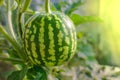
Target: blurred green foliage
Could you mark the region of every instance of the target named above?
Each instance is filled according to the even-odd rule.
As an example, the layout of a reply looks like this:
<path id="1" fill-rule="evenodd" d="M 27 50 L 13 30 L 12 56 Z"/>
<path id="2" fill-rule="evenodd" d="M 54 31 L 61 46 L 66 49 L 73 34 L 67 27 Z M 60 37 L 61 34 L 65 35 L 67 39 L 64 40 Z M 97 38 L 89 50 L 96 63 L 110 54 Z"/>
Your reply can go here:
<path id="1" fill-rule="evenodd" d="M 56 11 L 60 11 L 64 13 L 70 17 L 73 21 L 76 27 L 78 43 L 77 44 L 77 49 L 76 54 L 73 59 L 66 64 L 62 67 L 63 71 L 59 72 L 59 70 L 57 71 L 56 72 L 54 76 L 58 78 L 60 80 L 81 80 L 79 79 L 86 80 L 119 80 L 120 73 L 120 69 L 112 67 L 114 65 L 111 61 L 110 59 L 111 57 L 109 49 L 106 49 L 109 47 L 105 46 L 104 48 L 101 48 L 101 44 L 100 26 L 100 23 L 104 22 L 99 17 L 95 15 L 96 16 L 84 15 L 83 17 L 79 11 L 80 6 L 84 5 L 86 3 L 81 0 L 74 0 L 71 2 L 64 0 L 60 0 L 62 1 L 56 1 L 51 4 L 52 6 L 52 10 Z M 12 54 L 15 54 L 16 52 L 9 43 L 4 36 L 0 34 L 0 55 L 6 54 L 8 53 L 13 57 L 17 58 L 17 56 Z M 3 0 L 0 0 L 0 9 L 0 24 L 7 26 L 5 12 L 6 14 L 6 11 L 2 4 L 3 4 Z M 43 4 L 32 4 L 30 8 L 25 16 L 25 21 L 27 20 L 29 16 L 30 16 L 35 12 L 36 6 L 38 6 L 40 5 L 40 10 L 44 10 L 42 9 L 44 5 Z M 16 12 L 17 8 L 16 4 L 19 3 L 20 0 L 16 0 L 17 2 L 18 3 L 14 3 L 13 6 L 15 5 L 15 7 L 16 8 L 12 9 L 13 15 L 12 14 L 13 21 L 12 21 L 14 26 L 16 26 L 17 25 L 16 20 L 16 16 L 14 15 L 18 14 Z M 23 76 L 24 76 L 26 70 L 23 69 L 23 70 L 12 73 L 15 76 L 20 76 L 19 73 Z M 36 71 L 39 71 L 37 67 L 36 68 L 32 68 L 28 70 L 31 74 L 32 70 L 35 75 L 40 74 L 40 73 Z M 11 76 L 9 76 L 8 80 L 16 79 L 16 77 L 11 78 Z M 1 71 L 1 67 L 3 66 L 0 66 L 0 74 L 2 74 Z M 15 31 L 17 32 L 17 30 L 15 27 Z M 103 66 L 99 64 L 105 64 Z M 7 77 L 3 75 L 2 77 Z M 31 75 L 27 75 L 30 77 L 31 77 Z M 112 66 L 110 68 L 109 64 L 110 65 Z M 1 76 L 0 75 L 0 80 L 1 80 Z M 107 66 L 105 66 L 105 65 L 109 65 Z M 19 79 L 22 80 L 22 78 Z M 37 80 L 39 80 L 38 79 L 34 79 Z M 12 63 L 15 64 L 17 63 Z M 46 75 L 45 72 L 44 74 Z M 39 78 L 39 76 L 37 77 Z M 6 28 L 7 30 L 7 27 Z M 72 74 L 73 73 L 75 74 Z"/>

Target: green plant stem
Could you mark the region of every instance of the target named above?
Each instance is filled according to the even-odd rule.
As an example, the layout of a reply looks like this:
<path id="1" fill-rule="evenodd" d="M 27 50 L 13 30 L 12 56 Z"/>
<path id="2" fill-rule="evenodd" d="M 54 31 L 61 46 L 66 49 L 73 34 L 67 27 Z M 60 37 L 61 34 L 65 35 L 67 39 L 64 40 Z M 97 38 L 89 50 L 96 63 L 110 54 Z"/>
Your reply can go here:
<path id="1" fill-rule="evenodd" d="M 16 40 L 16 37 L 13 29 L 12 20 L 12 16 L 11 18 L 12 15 L 10 3 L 10 0 L 7 0 L 7 12 L 8 22 L 8 26 L 11 34 L 14 39 Z"/>
<path id="2" fill-rule="evenodd" d="M 18 27 L 19 31 L 18 29 L 20 37 L 22 38 L 23 29 L 22 18 L 23 13 L 20 12 L 20 10 L 18 10 Z"/>
<path id="3" fill-rule="evenodd" d="M 25 12 L 28 8 L 29 7 L 32 0 L 25 0 L 22 10 L 22 12 Z"/>
<path id="4" fill-rule="evenodd" d="M 21 0 L 24 1 L 20 3 L 24 5 L 20 6 L 22 5 L 19 5 L 18 14 L 18 21 L 19 33 L 19 34 L 22 39 L 23 30 L 24 26 L 23 28 L 24 24 L 24 13 L 28 8 L 29 7 L 32 0 Z"/>
<path id="5" fill-rule="evenodd" d="M 21 59 L 26 60 L 25 58 L 24 51 L 25 50 L 22 50 L 20 46 L 16 41 L 17 40 L 15 40 L 8 35 L 8 34 L 2 26 L 0 24 L 0 31 L 6 38 L 13 46 L 14 48 L 17 52 L 17 54 Z"/>
<path id="6" fill-rule="evenodd" d="M 46 0 L 45 3 L 45 7 L 46 13 L 51 13 L 50 6 L 50 0 Z"/>
<path id="7" fill-rule="evenodd" d="M 3 61 L 9 61 L 19 63 L 23 64 L 25 62 L 23 60 L 14 58 L 8 58 L 0 56 L 0 60 Z"/>

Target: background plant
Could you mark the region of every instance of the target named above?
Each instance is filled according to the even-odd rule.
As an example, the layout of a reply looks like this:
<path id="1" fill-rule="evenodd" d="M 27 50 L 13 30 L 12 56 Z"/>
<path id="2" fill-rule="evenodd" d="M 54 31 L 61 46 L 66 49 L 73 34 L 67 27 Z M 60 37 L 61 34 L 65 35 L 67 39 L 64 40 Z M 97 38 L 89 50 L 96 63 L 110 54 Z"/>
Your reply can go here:
<path id="1" fill-rule="evenodd" d="M 40 6 L 39 10 L 42 11 L 44 6 L 42 3 L 44 3 L 45 2 L 41 2 L 41 4 L 34 4 L 34 3 L 30 5 L 30 4 L 32 0 L 0 0 L 0 60 L 8 63 L 12 65 L 17 65 L 17 67 L 12 68 L 12 73 L 13 74 L 9 75 L 11 72 L 1 73 L 4 72 L 0 70 L 0 74 L 2 74 L 2 77 L 6 77 L 7 79 L 8 80 L 22 80 L 25 76 L 27 74 L 29 78 L 33 80 L 33 77 L 30 77 L 32 74 L 29 73 L 33 73 L 36 78 L 35 80 L 44 80 L 48 77 L 52 80 L 56 79 L 56 78 L 60 80 L 77 80 L 81 79 L 86 80 L 118 80 L 119 78 L 120 73 L 120 69 L 116 67 L 104 66 L 99 64 L 99 63 L 103 64 L 107 64 L 114 65 L 107 58 L 111 57 L 110 56 L 110 55 L 99 54 L 104 52 L 105 51 L 100 48 L 100 36 L 99 29 L 98 31 L 96 27 L 93 26 L 97 26 L 103 21 L 96 16 L 81 16 L 79 12 L 79 8 L 86 3 L 81 0 L 74 0 L 70 2 L 65 0 L 57 1 L 52 1 L 51 5 L 52 10 L 56 11 L 60 11 L 64 13 L 70 17 L 73 21 L 76 27 L 77 32 L 78 44 L 76 54 L 72 60 L 68 63 L 64 65 L 50 70 L 46 68 L 45 69 L 38 69 L 38 66 L 33 67 L 28 69 L 26 65 L 27 60 L 26 55 L 22 55 L 21 53 L 25 53 L 23 48 L 21 45 L 21 38 L 23 27 L 28 18 L 34 14 L 36 12 L 37 6 Z M 47 72 L 50 75 L 46 75 Z M 19 65 L 19 70 L 18 68 Z"/>

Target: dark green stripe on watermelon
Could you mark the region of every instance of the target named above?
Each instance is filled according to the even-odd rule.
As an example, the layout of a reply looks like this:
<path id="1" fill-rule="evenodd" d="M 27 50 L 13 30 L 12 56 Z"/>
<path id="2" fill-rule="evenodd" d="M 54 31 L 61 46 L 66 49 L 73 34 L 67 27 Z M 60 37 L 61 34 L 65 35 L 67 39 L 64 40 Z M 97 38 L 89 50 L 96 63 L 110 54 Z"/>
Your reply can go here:
<path id="1" fill-rule="evenodd" d="M 54 37 L 55 43 L 55 47 L 56 45 L 55 49 L 57 53 L 55 54 L 56 60 L 55 66 L 56 65 L 58 65 L 60 58 L 60 57 L 63 53 L 62 45 L 63 46 L 64 46 L 63 43 L 65 41 L 63 41 L 65 38 L 65 36 L 63 36 L 65 33 L 62 26 L 61 21 L 61 19 L 60 21 L 58 16 L 57 18 L 54 14 L 53 16 L 53 20 L 52 21 L 55 22 L 51 25 L 54 26 L 54 33 L 56 33 Z M 61 32 L 61 37 L 60 35 Z M 61 51 L 60 49 L 61 47 Z M 54 21 L 54 20 L 55 20 L 56 21 Z M 60 41 L 59 42 L 59 40 L 60 40 Z M 60 43 L 61 43 L 61 44 L 60 45 Z"/>

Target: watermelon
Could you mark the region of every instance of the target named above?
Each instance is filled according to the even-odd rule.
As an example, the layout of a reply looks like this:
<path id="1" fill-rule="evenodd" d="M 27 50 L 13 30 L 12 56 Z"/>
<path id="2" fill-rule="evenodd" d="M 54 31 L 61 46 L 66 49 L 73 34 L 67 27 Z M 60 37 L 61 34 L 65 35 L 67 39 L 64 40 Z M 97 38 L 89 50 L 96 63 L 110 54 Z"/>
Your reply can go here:
<path id="1" fill-rule="evenodd" d="M 51 13 L 36 13 L 34 19 L 33 18 L 29 19 L 29 20 L 25 26 L 24 37 L 24 47 L 27 55 L 32 64 L 36 65 L 51 66 L 57 66 L 62 64 L 68 61 L 74 56 L 76 48 L 76 33 L 75 28 L 73 23 L 70 19 L 69 17 L 62 13 L 58 12 L 53 12 Z"/>
<path id="2" fill-rule="evenodd" d="M 23 38 L 25 51 L 26 51 L 26 55 L 28 56 L 29 62 L 30 62 L 34 65 L 50 66 L 58 66 L 63 64 L 64 63 L 68 61 L 74 56 L 76 48 L 76 33 L 74 25 L 72 21 L 71 21 L 69 17 L 62 13 L 58 12 L 52 12 L 50 9 L 50 0 L 45 0 L 45 6 L 46 12 L 41 13 L 37 13 L 32 16 L 27 22 L 25 26 Z"/>

